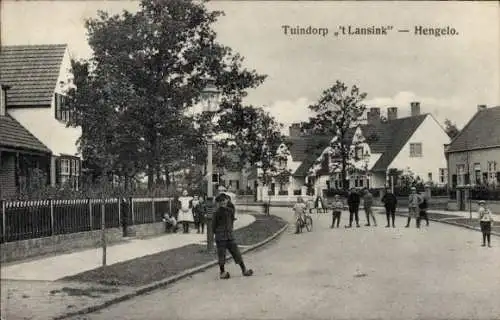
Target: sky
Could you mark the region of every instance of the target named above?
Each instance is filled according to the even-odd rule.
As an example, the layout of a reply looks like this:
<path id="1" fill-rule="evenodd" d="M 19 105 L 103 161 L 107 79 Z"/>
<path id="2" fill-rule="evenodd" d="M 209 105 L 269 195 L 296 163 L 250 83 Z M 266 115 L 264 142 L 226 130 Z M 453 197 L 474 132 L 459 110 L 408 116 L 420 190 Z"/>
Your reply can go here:
<path id="1" fill-rule="evenodd" d="M 475 113 L 479 104 L 490 106 L 500 106 L 500 10 L 497 2 L 457 2 L 339 1 L 212 1 L 207 6 L 212 10 L 221 10 L 226 13 L 214 26 L 220 43 L 227 45 L 245 57 L 244 66 L 269 76 L 261 86 L 248 92 L 246 103 L 262 106 L 286 126 L 294 122 L 306 120 L 311 114 L 307 106 L 318 100 L 322 92 L 339 80 L 350 86 L 356 85 L 368 95 L 364 103 L 369 107 L 380 107 L 383 115 L 387 107 L 398 107 L 398 117 L 409 116 L 411 101 L 421 102 L 421 111 L 431 113 L 442 123 L 447 118 L 456 123 L 460 129 Z M 89 58 L 92 52 L 87 43 L 84 19 L 96 16 L 97 9 L 119 14 L 123 10 L 136 11 L 139 7 L 138 1 L 19 1 L 1 0 L 1 45 L 23 44 L 68 43 L 73 58 Z M 292 35 L 284 33 L 283 25 L 328 29 L 328 35 Z M 453 28 L 458 34 L 440 37 L 414 34 L 417 27 L 428 28 Z M 358 28 L 375 27 L 386 28 L 387 35 L 334 35 L 338 31 L 347 33 L 350 25 L 352 33 Z M 408 33 L 396 32 L 400 29 L 408 29 Z"/>

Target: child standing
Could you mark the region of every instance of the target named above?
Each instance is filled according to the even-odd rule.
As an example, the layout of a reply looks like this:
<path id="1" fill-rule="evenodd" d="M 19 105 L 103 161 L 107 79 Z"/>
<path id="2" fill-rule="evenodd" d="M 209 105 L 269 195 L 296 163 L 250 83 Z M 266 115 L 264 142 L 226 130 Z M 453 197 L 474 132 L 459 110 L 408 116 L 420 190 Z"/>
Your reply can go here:
<path id="1" fill-rule="evenodd" d="M 482 247 L 486 246 L 486 239 L 488 243 L 488 247 L 492 248 L 491 247 L 491 241 L 490 243 L 491 235 L 491 227 L 493 223 L 493 217 L 490 209 L 486 207 L 486 203 L 484 200 L 480 200 L 478 204 L 479 204 L 478 215 L 479 213 L 480 226 L 482 234 L 482 240 L 483 238 Z"/>
<path id="2" fill-rule="evenodd" d="M 336 227 L 339 228 L 339 225 L 341 216 L 341 212 L 344 206 L 343 202 L 341 200 L 339 194 L 335 195 L 333 203 L 331 204 L 332 210 L 333 208 L 332 215 L 332 223 L 330 228 L 334 228 L 336 222 Z"/>
<path id="3" fill-rule="evenodd" d="M 220 279 L 230 279 L 230 274 L 225 269 L 225 264 L 226 250 L 228 250 L 236 263 L 240 266 L 243 276 L 253 276 L 253 269 L 247 269 L 244 263 L 240 252 L 233 235 L 233 225 L 235 218 L 234 206 L 232 207 L 228 206 L 229 198 L 224 194 L 219 194 L 215 199 L 218 205 L 218 208 L 215 213 L 213 219 L 212 229 L 215 236 L 220 272 Z"/>

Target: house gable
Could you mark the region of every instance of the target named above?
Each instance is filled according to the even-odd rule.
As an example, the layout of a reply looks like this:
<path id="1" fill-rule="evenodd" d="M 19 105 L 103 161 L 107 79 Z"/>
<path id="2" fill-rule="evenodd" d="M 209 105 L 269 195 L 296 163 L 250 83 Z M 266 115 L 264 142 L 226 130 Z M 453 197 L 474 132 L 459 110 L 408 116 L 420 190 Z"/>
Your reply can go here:
<path id="1" fill-rule="evenodd" d="M 432 180 L 436 181 L 439 174 L 439 169 L 447 167 L 446 159 L 444 155 L 443 145 L 449 142 L 450 138 L 444 130 L 442 126 L 437 122 L 433 116 L 427 114 L 421 123 L 417 127 L 405 142 L 387 167 L 400 169 L 411 168 L 411 171 L 427 182 L 429 173 L 432 174 Z M 422 147 L 422 157 L 412 157 L 410 154 L 411 144 L 421 143 Z"/>
<path id="2" fill-rule="evenodd" d="M 428 116 L 428 114 L 421 115 L 396 119 L 375 125 L 362 125 L 363 135 L 367 138 L 372 152 L 381 155 L 377 162 L 373 166 L 372 171 L 377 172 L 386 171 L 417 129 Z"/>

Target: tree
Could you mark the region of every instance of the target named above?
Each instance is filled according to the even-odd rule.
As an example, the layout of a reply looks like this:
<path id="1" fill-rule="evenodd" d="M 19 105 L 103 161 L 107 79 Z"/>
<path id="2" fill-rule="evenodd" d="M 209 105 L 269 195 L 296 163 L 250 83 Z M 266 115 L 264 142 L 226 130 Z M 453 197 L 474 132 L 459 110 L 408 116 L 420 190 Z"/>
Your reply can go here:
<path id="1" fill-rule="evenodd" d="M 353 86 L 349 89 L 344 83 L 337 81 L 334 85 L 329 88 L 324 90 L 317 103 L 308 107 L 317 115 L 311 117 L 307 126 L 317 134 L 329 136 L 333 137 L 329 152 L 330 160 L 330 173 L 340 170 L 343 190 L 348 189 L 347 176 L 348 170 L 352 165 L 352 160 L 360 160 L 357 156 L 355 145 L 361 141 L 356 142 L 353 133 L 367 107 L 362 103 L 366 97 L 367 93 L 361 93 L 357 86 Z"/>
<path id="2" fill-rule="evenodd" d="M 284 141 L 283 137 L 281 133 L 282 124 L 278 123 L 275 118 L 261 108 L 255 108 L 252 106 L 239 106 L 222 116 L 219 122 L 219 130 L 229 133 L 230 137 L 226 139 L 232 146 L 233 151 L 239 155 L 241 169 L 246 165 L 255 166 L 262 171 L 261 181 L 263 185 L 267 185 L 271 182 L 272 178 L 278 170 L 277 162 L 279 160 L 278 148 Z"/>
<path id="3" fill-rule="evenodd" d="M 78 115 L 73 124 L 86 126 L 86 135 L 81 141 L 83 151 L 97 160 L 101 166 L 108 168 L 136 167 L 136 171 L 147 172 L 149 188 L 165 169 L 165 164 L 177 163 L 179 159 L 190 158 L 189 150 L 192 146 L 192 136 L 184 134 L 195 130 L 191 117 L 186 115 L 186 109 L 198 101 L 207 77 L 215 78 L 216 84 L 223 92 L 222 106 L 225 110 L 240 103 L 246 89 L 256 87 L 264 81 L 265 77 L 242 67 L 243 58 L 229 48 L 216 42 L 216 35 L 211 26 L 223 12 L 217 11 L 209 12 L 203 2 L 180 0 L 142 0 L 137 14 L 125 11 L 120 15 L 111 16 L 100 10 L 97 19 L 86 20 L 89 43 L 95 54 L 87 67 L 88 90 L 83 89 L 82 98 L 73 96 L 73 108 Z M 79 95 L 80 87 L 73 93 Z M 167 165 L 167 170 L 174 170 Z"/>
<path id="4" fill-rule="evenodd" d="M 451 120 L 447 119 L 446 118 L 444 123 L 445 125 L 445 131 L 451 139 L 455 138 L 460 132 L 455 123 L 451 122 Z"/>

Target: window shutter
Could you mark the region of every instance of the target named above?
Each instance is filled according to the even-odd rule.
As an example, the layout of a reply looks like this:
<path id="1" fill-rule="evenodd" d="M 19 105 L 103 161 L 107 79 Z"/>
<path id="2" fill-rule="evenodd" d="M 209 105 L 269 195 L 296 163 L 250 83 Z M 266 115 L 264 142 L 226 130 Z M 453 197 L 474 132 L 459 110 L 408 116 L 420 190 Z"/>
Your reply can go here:
<path id="1" fill-rule="evenodd" d="M 455 187 L 457 186 L 457 175 L 455 174 L 453 175 L 452 176 L 452 186 Z"/>
<path id="2" fill-rule="evenodd" d="M 470 174 L 468 173 L 466 174 L 465 175 L 465 184 L 470 184 Z"/>

